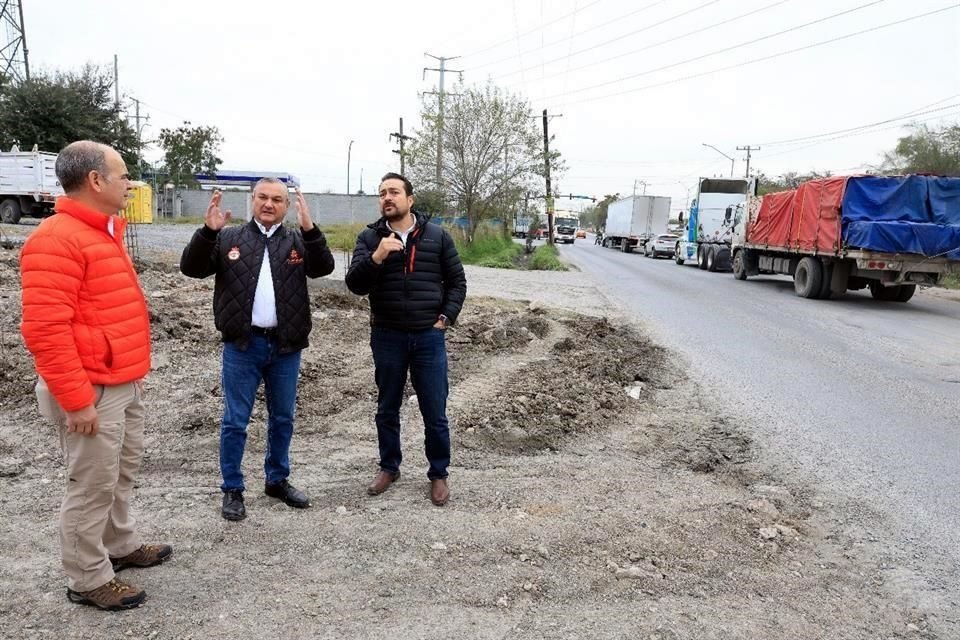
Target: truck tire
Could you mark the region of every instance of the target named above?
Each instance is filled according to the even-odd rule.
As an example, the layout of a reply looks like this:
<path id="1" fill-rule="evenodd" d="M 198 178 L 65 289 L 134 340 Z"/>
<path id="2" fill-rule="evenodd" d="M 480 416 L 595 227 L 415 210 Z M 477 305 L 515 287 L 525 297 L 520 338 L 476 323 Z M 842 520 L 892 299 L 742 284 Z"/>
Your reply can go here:
<path id="1" fill-rule="evenodd" d="M 732 268 L 735 279 L 744 281 L 748 278 L 746 262 L 745 250 L 736 250 L 733 256 Z"/>
<path id="2" fill-rule="evenodd" d="M 872 281 L 869 286 L 871 294 L 873 298 L 880 301 L 897 302 L 906 302 L 912 298 L 916 290 L 916 285 L 904 285 L 890 286 L 886 287 L 878 282 Z"/>
<path id="3" fill-rule="evenodd" d="M 706 248 L 704 245 L 700 244 L 697 249 L 697 265 L 699 269 L 703 270 L 707 270 L 706 253 Z"/>
<path id="4" fill-rule="evenodd" d="M 19 222 L 21 215 L 21 211 L 19 203 L 16 198 L 8 198 L 0 203 L 0 222 L 8 224 L 16 224 Z"/>
<path id="5" fill-rule="evenodd" d="M 680 246 L 679 242 L 675 247 L 675 252 L 674 257 L 676 264 L 681 266 L 685 264 L 685 259 L 681 252 Z"/>
<path id="6" fill-rule="evenodd" d="M 710 245 L 705 251 L 706 270 L 710 272 L 716 272 L 718 265 L 718 250 L 714 247 Z"/>
<path id="7" fill-rule="evenodd" d="M 821 260 L 808 256 L 802 258 L 797 266 L 794 276 L 794 286 L 796 294 L 801 297 L 808 298 L 815 298 L 819 295 L 822 283 L 823 275 L 823 270 Z"/>
<path id="8" fill-rule="evenodd" d="M 895 298 L 895 301 L 904 303 L 908 301 L 912 298 L 916 291 L 918 285 L 912 284 L 908 285 L 902 285 L 899 287 L 899 291 Z"/>
<path id="9" fill-rule="evenodd" d="M 832 262 L 821 261 L 822 267 L 822 278 L 820 290 L 817 298 L 827 300 L 832 297 L 831 282 L 832 282 L 834 266 Z"/>

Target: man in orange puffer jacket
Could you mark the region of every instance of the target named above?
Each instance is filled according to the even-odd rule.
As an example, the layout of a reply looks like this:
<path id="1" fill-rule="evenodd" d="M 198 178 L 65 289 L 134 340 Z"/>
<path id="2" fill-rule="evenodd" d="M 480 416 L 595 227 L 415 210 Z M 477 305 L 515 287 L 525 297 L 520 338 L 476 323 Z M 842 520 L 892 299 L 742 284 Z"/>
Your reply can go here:
<path id="1" fill-rule="evenodd" d="M 170 545 L 143 545 L 129 511 L 129 502 L 143 453 L 144 407 L 142 401 L 142 381 L 150 368 L 150 331 L 147 305 L 132 263 L 123 245 L 125 220 L 117 214 L 124 209 L 131 184 L 122 156 L 109 146 L 83 140 L 64 147 L 56 161 L 56 174 L 67 196 L 57 199 L 54 216 L 44 220 L 26 242 L 21 254 L 22 296 L 22 333 L 39 375 L 36 391 L 41 413 L 57 425 L 68 475 L 60 515 L 62 561 L 68 580 L 67 596 L 71 601 L 112 611 L 140 606 L 146 592 L 115 578 L 115 572 L 128 567 L 145 567 L 161 563 L 173 554 Z"/>

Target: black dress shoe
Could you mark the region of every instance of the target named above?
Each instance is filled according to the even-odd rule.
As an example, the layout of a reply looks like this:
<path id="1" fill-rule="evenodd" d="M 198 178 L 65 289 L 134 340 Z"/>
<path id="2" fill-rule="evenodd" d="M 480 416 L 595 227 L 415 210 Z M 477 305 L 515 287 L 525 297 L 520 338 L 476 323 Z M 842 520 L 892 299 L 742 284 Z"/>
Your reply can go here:
<path id="1" fill-rule="evenodd" d="M 246 516 L 243 495 L 242 491 L 236 490 L 229 490 L 224 492 L 222 508 L 222 518 L 232 521 L 238 521 L 244 519 Z"/>
<path id="2" fill-rule="evenodd" d="M 290 484 L 286 479 L 277 483 L 271 484 L 269 483 L 265 484 L 265 495 L 280 499 L 289 506 L 296 508 L 308 508 L 310 504 L 309 500 L 305 494 Z"/>

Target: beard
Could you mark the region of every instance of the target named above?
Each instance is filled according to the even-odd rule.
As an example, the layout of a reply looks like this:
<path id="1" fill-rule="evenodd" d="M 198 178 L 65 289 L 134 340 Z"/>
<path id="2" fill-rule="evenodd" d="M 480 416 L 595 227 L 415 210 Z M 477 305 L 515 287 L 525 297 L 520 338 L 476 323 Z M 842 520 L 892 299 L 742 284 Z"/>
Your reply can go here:
<path id="1" fill-rule="evenodd" d="M 381 215 L 389 221 L 397 221 L 404 218 L 409 212 L 409 210 L 401 210 L 395 207 L 394 207 L 389 210 L 381 209 Z"/>

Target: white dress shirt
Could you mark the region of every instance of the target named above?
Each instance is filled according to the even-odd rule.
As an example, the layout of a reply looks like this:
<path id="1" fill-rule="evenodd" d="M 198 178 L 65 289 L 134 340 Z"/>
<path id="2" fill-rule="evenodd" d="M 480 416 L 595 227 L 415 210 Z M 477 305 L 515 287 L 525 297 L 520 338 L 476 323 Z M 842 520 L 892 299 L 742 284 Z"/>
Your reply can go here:
<path id="1" fill-rule="evenodd" d="M 253 304 L 251 322 L 253 326 L 267 328 L 275 328 L 278 324 L 274 289 L 268 251 L 268 246 L 265 245 L 263 259 L 257 283 Z M 255 220 L 258 227 L 269 239 L 278 228 L 280 224 L 275 224 L 268 230 L 260 222 Z"/>

